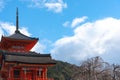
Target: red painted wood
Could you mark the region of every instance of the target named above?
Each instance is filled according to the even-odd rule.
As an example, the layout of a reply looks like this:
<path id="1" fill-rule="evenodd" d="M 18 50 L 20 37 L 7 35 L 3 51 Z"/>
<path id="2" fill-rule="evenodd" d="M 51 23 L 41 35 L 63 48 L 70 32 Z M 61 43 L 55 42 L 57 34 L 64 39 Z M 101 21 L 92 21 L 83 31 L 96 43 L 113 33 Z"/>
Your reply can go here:
<path id="1" fill-rule="evenodd" d="M 47 78 L 47 68 L 48 66 L 52 66 L 55 64 L 27 64 L 23 63 L 25 64 L 21 63 L 23 64 L 18 64 L 15 62 L 4 62 L 4 60 L 2 60 L 2 55 L 0 55 L 0 64 L 2 64 L 2 68 L 0 72 L 0 76 L 1 74 L 4 79 L 5 80 L 55 80 L 51 78 L 49 78 L 51 79 Z M 18 40 L 18 39 L 16 40 L 11 38 L 3 37 L 2 38 L 0 44 L 0 50 L 5 50 L 11 52 L 29 52 L 33 47 L 36 43 L 39 40 Z M 20 76 L 17 78 L 15 78 L 14 74 L 14 70 L 18 70 L 16 69 L 20 70 Z M 41 73 L 39 76 L 38 73 L 41 68 Z"/>
<path id="2" fill-rule="evenodd" d="M 0 49 L 4 50 L 8 50 L 12 52 L 12 51 L 15 52 L 16 51 L 17 52 L 21 51 L 22 53 L 22 51 L 27 52 L 31 50 L 37 42 L 39 40 L 18 40 L 17 38 L 17 40 L 10 38 L 2 37 L 2 39 L 0 45 Z M 13 48 L 14 46 L 19 47 L 25 47 L 21 49 L 15 48 L 17 49 Z"/>

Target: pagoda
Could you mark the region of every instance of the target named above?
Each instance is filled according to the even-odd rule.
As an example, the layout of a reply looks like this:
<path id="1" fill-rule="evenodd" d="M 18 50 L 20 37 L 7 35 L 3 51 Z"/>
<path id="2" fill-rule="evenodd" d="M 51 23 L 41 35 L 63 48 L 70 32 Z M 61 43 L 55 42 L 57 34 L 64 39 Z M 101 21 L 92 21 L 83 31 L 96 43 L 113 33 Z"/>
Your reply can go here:
<path id="1" fill-rule="evenodd" d="M 52 59 L 50 54 L 42 54 L 30 51 L 35 45 L 37 43 L 38 39 L 38 38 L 29 37 L 23 34 L 19 31 L 18 16 L 18 10 L 17 8 L 16 15 L 16 29 L 14 33 L 15 34 L 13 34 L 9 36 L 3 36 L 1 37 L 0 46 L 0 80 L 55 80 L 52 78 L 48 78 L 47 75 L 47 70 L 49 66 L 54 66 L 56 64 L 54 60 Z"/>

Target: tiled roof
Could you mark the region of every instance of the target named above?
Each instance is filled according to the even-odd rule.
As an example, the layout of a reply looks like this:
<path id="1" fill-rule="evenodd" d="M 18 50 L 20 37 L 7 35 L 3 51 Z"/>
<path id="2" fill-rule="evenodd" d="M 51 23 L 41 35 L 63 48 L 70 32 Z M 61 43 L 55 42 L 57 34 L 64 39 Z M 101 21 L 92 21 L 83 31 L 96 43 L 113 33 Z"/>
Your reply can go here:
<path id="1" fill-rule="evenodd" d="M 30 40 L 34 40 L 34 39 L 38 40 L 38 38 L 35 38 L 29 37 L 23 34 L 19 31 L 18 31 L 13 34 L 5 38 L 10 38 L 17 39 Z"/>
<path id="2" fill-rule="evenodd" d="M 34 64 L 55 64 L 55 61 L 51 59 L 51 58 L 50 54 L 41 54 L 34 52 L 27 53 L 23 53 L 17 52 L 19 53 L 15 52 L 17 53 L 3 52 L 4 58 L 5 61 L 8 62 L 14 62 L 21 63 Z"/>

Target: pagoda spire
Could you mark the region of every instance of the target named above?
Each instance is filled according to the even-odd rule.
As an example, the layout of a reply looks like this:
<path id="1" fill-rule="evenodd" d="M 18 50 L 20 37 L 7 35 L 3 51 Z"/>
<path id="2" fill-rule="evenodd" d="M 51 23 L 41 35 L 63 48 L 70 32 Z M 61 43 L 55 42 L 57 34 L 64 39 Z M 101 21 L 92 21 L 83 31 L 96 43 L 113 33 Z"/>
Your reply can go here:
<path id="1" fill-rule="evenodd" d="M 18 8 L 16 8 L 16 31 L 14 32 L 19 32 L 18 28 L 19 30 L 19 21 L 18 12 Z"/>

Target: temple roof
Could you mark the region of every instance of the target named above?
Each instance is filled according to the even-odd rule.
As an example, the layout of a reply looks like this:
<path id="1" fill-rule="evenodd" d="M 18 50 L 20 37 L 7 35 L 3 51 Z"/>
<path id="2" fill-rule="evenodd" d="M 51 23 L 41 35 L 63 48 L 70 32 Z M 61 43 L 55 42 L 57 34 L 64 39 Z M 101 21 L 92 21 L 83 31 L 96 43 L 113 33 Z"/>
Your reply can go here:
<path id="1" fill-rule="evenodd" d="M 21 50 L 22 51 L 30 51 L 34 46 L 37 42 L 38 40 L 38 38 L 30 37 L 23 34 L 19 31 L 19 24 L 17 23 L 19 23 L 18 19 L 19 21 L 18 16 L 18 9 L 17 7 L 16 16 L 16 29 L 14 33 L 15 34 L 13 34 L 9 36 L 2 36 L 0 44 L 0 49 L 12 51 L 20 51 L 20 47 L 19 49 L 18 46 L 22 47 Z"/>
<path id="2" fill-rule="evenodd" d="M 16 14 L 16 28 L 15 33 L 11 35 L 6 37 L 4 36 L 2 37 L 7 38 L 17 39 L 30 40 L 38 40 L 38 38 L 35 38 L 29 37 L 23 34 L 19 31 L 19 18 L 18 13 L 18 9 L 17 7 Z"/>
<path id="3" fill-rule="evenodd" d="M 11 52 L 13 53 L 3 51 L 3 55 L 5 62 L 15 62 L 19 63 L 32 64 L 55 64 L 55 61 L 51 59 L 51 58 L 50 54 L 39 54 L 35 52 L 24 53 L 20 52 L 13 52 L 15 53 Z"/>
<path id="4" fill-rule="evenodd" d="M 7 36 L 3 36 L 3 37 L 13 39 L 26 40 L 38 40 L 38 38 L 29 37 L 23 34 L 19 31 L 17 32 L 15 32 L 15 33 L 11 35 L 6 37 Z"/>
<path id="5" fill-rule="evenodd" d="M 21 49 L 20 48 L 16 48 L 13 46 L 21 46 L 24 48 L 21 48 L 22 52 L 24 49 L 24 51 L 28 51 L 29 52 L 34 46 L 37 42 L 38 40 L 38 38 L 29 37 L 19 32 L 14 31 L 16 32 L 15 33 L 9 36 L 2 36 L 0 44 L 0 49 L 7 50 L 9 50 L 14 51 L 12 50 L 17 51 Z M 6 43 L 8 44 L 10 45 L 6 45 Z M 23 46 L 23 45 L 24 45 L 25 46 Z M 14 47 L 14 48 L 13 49 L 13 47 Z"/>

